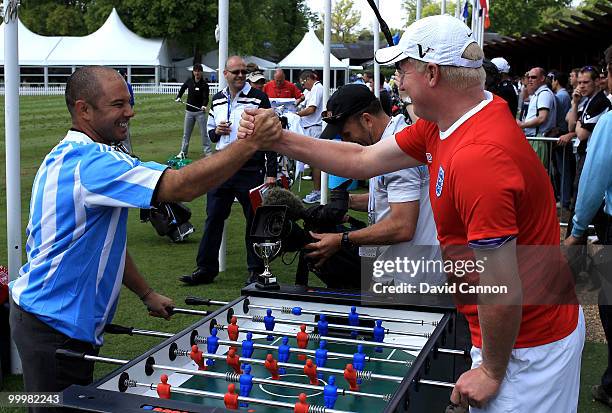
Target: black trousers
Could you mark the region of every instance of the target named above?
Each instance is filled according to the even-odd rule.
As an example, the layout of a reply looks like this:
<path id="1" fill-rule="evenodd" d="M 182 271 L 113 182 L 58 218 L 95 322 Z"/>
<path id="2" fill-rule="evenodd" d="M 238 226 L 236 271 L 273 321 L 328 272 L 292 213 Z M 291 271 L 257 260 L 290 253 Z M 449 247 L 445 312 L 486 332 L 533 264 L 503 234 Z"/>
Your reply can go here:
<path id="1" fill-rule="evenodd" d="M 264 170 L 257 171 L 239 170 L 228 180 L 217 188 L 210 190 L 207 194 L 207 216 L 203 236 L 200 243 L 196 261 L 198 267 L 211 276 L 218 276 L 219 268 L 218 256 L 221 243 L 225 220 L 229 217 L 235 197 L 240 202 L 246 220 L 245 235 L 245 246 L 247 254 L 247 270 L 258 273 L 263 272 L 263 262 L 255 253 L 252 245 L 253 241 L 250 235 L 251 226 L 254 216 L 249 196 L 249 190 L 264 183 Z"/>
<path id="2" fill-rule="evenodd" d="M 62 359 L 56 358 L 55 353 L 57 349 L 67 349 L 92 355 L 98 355 L 99 348 L 89 343 L 72 339 L 42 322 L 34 315 L 23 310 L 11 300 L 10 317 L 11 335 L 16 345 L 22 363 L 24 387 L 25 392 L 60 392 L 72 384 L 87 385 L 93 382 L 94 363 L 89 361 L 76 359 Z M 59 408 L 34 408 L 30 407 L 29 412 L 43 413 L 54 412 L 73 412 L 76 410 Z"/>
<path id="3" fill-rule="evenodd" d="M 601 288 L 599 294 L 599 304 L 598 306 L 600 318 L 606 336 L 608 351 L 608 365 L 602 377 L 601 382 L 606 392 L 612 396 L 612 304 L 612 279 L 609 278 L 612 276 L 612 259 L 607 252 L 609 247 L 604 247 L 604 256 L 599 259 L 597 271 L 601 279 Z M 612 216 L 602 213 L 594 223 L 598 237 L 602 244 L 608 246 L 612 245 Z"/>

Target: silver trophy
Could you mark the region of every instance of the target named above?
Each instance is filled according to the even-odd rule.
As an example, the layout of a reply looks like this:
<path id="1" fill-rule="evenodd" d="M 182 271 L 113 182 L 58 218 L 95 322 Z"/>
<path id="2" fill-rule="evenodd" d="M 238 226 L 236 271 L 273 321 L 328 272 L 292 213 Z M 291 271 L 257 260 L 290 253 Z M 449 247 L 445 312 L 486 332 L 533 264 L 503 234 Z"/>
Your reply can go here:
<path id="1" fill-rule="evenodd" d="M 253 245 L 255 253 L 264 261 L 264 272 L 258 276 L 256 287 L 260 289 L 273 290 L 279 289 L 280 287 L 275 276 L 270 272 L 269 265 L 270 260 L 277 255 L 281 248 L 281 240 L 274 242 L 254 242 Z"/>

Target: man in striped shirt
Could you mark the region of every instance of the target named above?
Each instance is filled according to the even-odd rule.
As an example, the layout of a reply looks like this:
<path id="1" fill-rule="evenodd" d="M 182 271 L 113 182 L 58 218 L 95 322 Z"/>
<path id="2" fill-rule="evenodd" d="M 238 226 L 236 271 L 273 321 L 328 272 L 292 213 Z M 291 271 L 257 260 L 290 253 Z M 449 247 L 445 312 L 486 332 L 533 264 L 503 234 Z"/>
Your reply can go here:
<path id="1" fill-rule="evenodd" d="M 244 140 L 231 144 L 222 152 L 175 171 L 153 162 L 142 162 L 111 146 L 126 139 L 130 117 L 134 116 L 126 83 L 116 71 L 109 68 L 94 66 L 77 69 L 68 81 L 65 95 L 73 126 L 62 141 L 46 156 L 39 169 L 33 184 L 26 244 L 27 262 L 21 269 L 19 278 L 10 284 L 11 300 L 11 330 L 22 361 L 25 391 L 60 391 L 73 383 L 86 384 L 93 380 L 93 365 L 85 361 L 56 360 L 55 351 L 61 347 L 95 355 L 103 342 L 102 334 L 105 327 L 113 318 L 122 284 L 139 296 L 152 316 L 169 318 L 169 311 L 174 305 L 171 299 L 155 292 L 139 272 L 126 249 L 126 236 L 128 208 L 149 208 L 159 202 L 189 201 L 215 187 L 232 175 L 258 150 L 259 143 Z"/>

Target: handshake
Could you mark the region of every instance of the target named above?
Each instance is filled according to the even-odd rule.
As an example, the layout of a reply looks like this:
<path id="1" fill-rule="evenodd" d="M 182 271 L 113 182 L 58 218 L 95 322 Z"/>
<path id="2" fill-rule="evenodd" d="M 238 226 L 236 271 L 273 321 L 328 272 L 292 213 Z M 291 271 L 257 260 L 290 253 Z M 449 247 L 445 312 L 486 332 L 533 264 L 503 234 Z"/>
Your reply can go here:
<path id="1" fill-rule="evenodd" d="M 259 143 L 260 149 L 265 150 L 275 150 L 273 146 L 281 140 L 283 126 L 280 118 L 273 109 L 245 109 L 241 117 L 237 134 L 239 139 L 253 139 Z"/>

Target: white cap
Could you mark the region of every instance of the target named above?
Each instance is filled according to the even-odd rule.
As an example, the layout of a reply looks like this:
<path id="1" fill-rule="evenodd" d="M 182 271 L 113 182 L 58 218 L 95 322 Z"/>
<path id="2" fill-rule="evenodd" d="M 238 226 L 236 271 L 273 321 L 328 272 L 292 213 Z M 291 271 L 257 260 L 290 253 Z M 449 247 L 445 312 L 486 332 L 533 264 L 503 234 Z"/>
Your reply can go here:
<path id="1" fill-rule="evenodd" d="M 477 43 L 470 28 L 458 19 L 447 15 L 437 15 L 420 19 L 410 25 L 404 33 L 397 45 L 377 50 L 375 57 L 377 62 L 383 64 L 393 63 L 410 57 L 417 60 L 440 65 L 474 68 L 482 67 L 482 59 L 476 60 L 470 60 L 462 57 L 465 50 L 471 43 Z"/>
<path id="2" fill-rule="evenodd" d="M 251 82 L 255 83 L 261 80 L 265 80 L 266 79 L 262 72 L 260 71 L 254 71 L 248 75 L 246 79 Z"/>
<path id="3" fill-rule="evenodd" d="M 493 63 L 498 69 L 500 73 L 509 73 L 510 69 L 510 66 L 507 60 L 502 57 L 497 57 L 492 59 L 491 58 L 491 63 Z"/>

